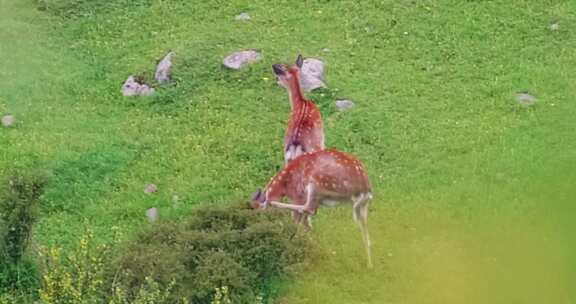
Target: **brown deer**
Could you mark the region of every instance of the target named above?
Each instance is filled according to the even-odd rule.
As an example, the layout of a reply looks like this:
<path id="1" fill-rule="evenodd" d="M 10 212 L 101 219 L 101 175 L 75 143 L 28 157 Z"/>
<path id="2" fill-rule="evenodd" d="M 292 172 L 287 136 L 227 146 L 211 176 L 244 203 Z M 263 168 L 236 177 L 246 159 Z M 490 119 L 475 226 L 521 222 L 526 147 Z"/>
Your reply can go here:
<path id="1" fill-rule="evenodd" d="M 367 174 L 362 164 L 352 155 L 332 149 L 327 149 L 301 155 L 290 162 L 277 174 L 273 177 L 263 191 L 259 189 L 253 194 L 251 204 L 252 208 L 265 208 L 270 205 L 274 207 L 292 210 L 294 219 L 298 224 L 303 220 L 306 227 L 311 228 L 310 217 L 315 214 L 320 205 L 333 206 L 343 202 L 351 202 L 353 206 L 353 218 L 360 228 L 368 259 L 368 267 L 372 266 L 370 247 L 370 242 L 367 225 L 368 207 L 372 198 L 371 187 Z M 284 197 L 288 197 L 292 204 L 286 204 L 281 202 Z"/>
<path id="2" fill-rule="evenodd" d="M 278 79 L 278 83 L 287 89 L 289 96 L 291 108 L 291 114 L 285 136 L 284 148 L 285 156 L 285 162 L 287 163 L 304 153 L 316 151 L 324 149 L 324 135 L 322 119 L 320 112 L 313 101 L 306 99 L 302 91 L 300 80 L 300 71 L 303 64 L 303 57 L 299 55 L 294 66 L 289 67 L 283 64 L 273 64 L 273 70 Z"/>

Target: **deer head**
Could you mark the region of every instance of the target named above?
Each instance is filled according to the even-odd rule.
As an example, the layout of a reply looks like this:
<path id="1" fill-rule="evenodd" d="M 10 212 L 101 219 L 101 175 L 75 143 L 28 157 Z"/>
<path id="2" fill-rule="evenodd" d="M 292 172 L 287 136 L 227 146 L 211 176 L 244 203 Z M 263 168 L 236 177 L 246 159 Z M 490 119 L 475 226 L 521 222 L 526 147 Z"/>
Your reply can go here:
<path id="1" fill-rule="evenodd" d="M 299 76 L 300 70 L 303 64 L 303 59 L 302 55 L 298 55 L 295 65 L 289 67 L 289 66 L 282 64 L 275 64 L 272 66 L 275 75 L 277 76 L 278 84 L 288 89 L 294 89 L 299 82 Z"/>
<path id="2" fill-rule="evenodd" d="M 265 202 L 265 195 L 261 190 L 259 187 L 252 195 L 250 206 L 254 209 L 258 209 L 262 208 L 263 209 L 267 207 L 267 205 Z"/>

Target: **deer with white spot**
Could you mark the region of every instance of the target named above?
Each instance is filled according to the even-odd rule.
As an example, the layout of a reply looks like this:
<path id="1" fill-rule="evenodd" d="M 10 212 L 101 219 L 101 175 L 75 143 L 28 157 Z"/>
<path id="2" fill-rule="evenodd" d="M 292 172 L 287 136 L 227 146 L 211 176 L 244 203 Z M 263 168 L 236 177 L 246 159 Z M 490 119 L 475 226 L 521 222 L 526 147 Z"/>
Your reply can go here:
<path id="1" fill-rule="evenodd" d="M 305 98 L 300 83 L 300 71 L 303 64 L 303 57 L 299 55 L 294 66 L 289 67 L 283 64 L 274 64 L 272 67 L 280 85 L 287 89 L 289 96 L 291 108 L 291 115 L 286 132 L 284 145 L 285 161 L 287 163 L 304 153 L 316 151 L 324 149 L 324 135 L 322 119 L 320 112 L 314 102 Z"/>
<path id="2" fill-rule="evenodd" d="M 327 149 L 301 155 L 290 162 L 278 173 L 272 178 L 264 190 L 259 189 L 253 194 L 251 204 L 252 208 L 265 208 L 269 206 L 291 210 L 295 221 L 299 223 L 303 221 L 306 227 L 311 228 L 310 220 L 320 206 L 333 206 L 346 202 L 353 203 L 353 218 L 360 228 L 368 259 L 368 267 L 372 266 L 370 247 L 370 242 L 367 225 L 368 208 L 372 197 L 371 186 L 366 172 L 362 164 L 352 155 L 332 149 Z M 291 204 L 281 203 L 284 196 L 290 200 Z"/>

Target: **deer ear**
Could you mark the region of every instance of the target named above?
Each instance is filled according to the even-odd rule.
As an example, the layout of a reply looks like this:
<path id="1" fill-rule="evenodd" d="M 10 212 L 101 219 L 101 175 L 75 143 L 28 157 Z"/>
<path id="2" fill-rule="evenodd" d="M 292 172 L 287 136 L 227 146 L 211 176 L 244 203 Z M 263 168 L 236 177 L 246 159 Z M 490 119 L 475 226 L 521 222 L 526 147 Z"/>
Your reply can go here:
<path id="1" fill-rule="evenodd" d="M 252 201 L 254 201 L 259 200 L 261 195 L 262 195 L 262 192 L 260 188 L 258 188 L 252 195 Z"/>
<path id="2" fill-rule="evenodd" d="M 303 58 L 301 54 L 299 54 L 296 60 L 296 65 L 298 68 L 302 68 L 304 59 Z"/>

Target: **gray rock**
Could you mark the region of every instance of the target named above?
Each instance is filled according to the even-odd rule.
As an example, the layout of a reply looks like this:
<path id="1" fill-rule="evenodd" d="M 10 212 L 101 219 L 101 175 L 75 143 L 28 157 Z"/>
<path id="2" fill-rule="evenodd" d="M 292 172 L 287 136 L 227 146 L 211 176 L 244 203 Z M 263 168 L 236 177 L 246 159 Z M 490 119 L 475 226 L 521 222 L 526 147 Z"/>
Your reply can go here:
<path id="1" fill-rule="evenodd" d="M 537 102 L 537 98 L 532 95 L 527 93 L 528 92 L 520 92 L 516 94 L 516 99 L 518 102 L 519 103 L 524 106 L 529 106 L 533 105 Z"/>
<path id="2" fill-rule="evenodd" d="M 155 90 L 156 89 L 152 88 L 145 84 L 142 84 L 140 87 L 139 92 L 139 96 L 150 96 L 154 94 Z"/>
<path id="3" fill-rule="evenodd" d="M 128 78 L 122 86 L 122 87 L 121 91 L 124 96 L 149 96 L 153 94 L 154 92 L 154 88 L 152 88 L 145 84 L 141 84 L 136 81 L 134 77 L 132 75 L 128 77 Z"/>
<path id="4" fill-rule="evenodd" d="M 151 183 L 147 185 L 146 185 L 144 189 L 144 193 L 149 194 L 150 194 L 154 193 L 158 191 L 158 189 L 156 185 L 152 183 Z"/>
<path id="5" fill-rule="evenodd" d="M 235 20 L 242 21 L 246 21 L 251 20 L 251 16 L 246 12 L 243 12 L 239 14 L 240 15 L 235 16 Z"/>
<path id="6" fill-rule="evenodd" d="M 235 52 L 227 56 L 223 61 L 224 66 L 228 68 L 237 70 L 248 64 L 253 63 L 263 58 L 260 52 L 255 50 L 245 50 L 243 51 Z"/>
<path id="7" fill-rule="evenodd" d="M 158 83 L 163 84 L 168 83 L 170 80 L 172 64 L 172 59 L 174 55 L 174 52 L 169 52 L 159 63 L 157 66 L 155 74 L 155 79 L 156 79 Z"/>
<path id="8" fill-rule="evenodd" d="M 324 64 L 321 60 L 313 58 L 308 58 L 304 60 L 303 65 L 301 69 L 301 75 L 300 79 L 301 85 L 304 91 L 308 92 L 321 87 L 326 87 L 324 80 Z"/>
<path id="9" fill-rule="evenodd" d="M 323 47 L 322 52 L 328 53 L 331 52 L 331 49 L 329 48 L 324 48 Z"/>
<path id="10" fill-rule="evenodd" d="M 5 127 L 12 127 L 16 122 L 16 120 L 14 116 L 9 114 L 7 115 L 2 116 L 1 121 L 2 126 Z"/>
<path id="11" fill-rule="evenodd" d="M 158 220 L 158 210 L 156 207 L 152 207 L 154 208 L 151 208 L 146 211 L 146 215 L 148 219 L 150 222 L 154 222 Z"/>
<path id="12" fill-rule="evenodd" d="M 133 76 L 131 74 L 122 86 L 122 94 L 125 96 L 134 96 L 138 95 L 140 84 L 136 82 Z"/>
<path id="13" fill-rule="evenodd" d="M 341 111 L 347 110 L 353 108 L 355 105 L 353 101 L 349 100 L 341 99 L 343 100 L 336 100 L 335 104 L 337 109 Z"/>

